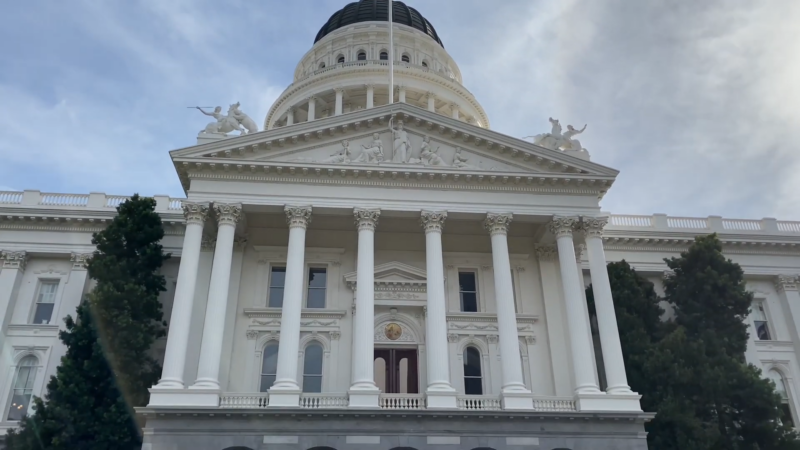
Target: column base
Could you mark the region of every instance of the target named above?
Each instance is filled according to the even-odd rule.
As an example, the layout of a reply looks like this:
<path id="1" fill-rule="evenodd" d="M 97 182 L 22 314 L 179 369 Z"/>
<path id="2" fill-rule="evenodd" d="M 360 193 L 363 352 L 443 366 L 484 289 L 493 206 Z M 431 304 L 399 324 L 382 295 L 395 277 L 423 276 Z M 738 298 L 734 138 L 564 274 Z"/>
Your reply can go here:
<path id="1" fill-rule="evenodd" d="M 348 408 L 379 409 L 379 404 L 380 390 L 376 388 L 367 390 L 359 389 L 352 389 L 348 391 L 349 399 Z"/>
<path id="2" fill-rule="evenodd" d="M 642 412 L 640 403 L 641 395 L 633 392 L 629 394 L 608 394 L 604 393 L 596 394 L 576 394 L 575 399 L 576 405 L 576 409 L 581 412 Z"/>
<path id="3" fill-rule="evenodd" d="M 533 401 L 533 396 L 530 391 L 524 390 L 526 391 L 509 391 L 501 393 L 502 409 L 505 410 L 534 410 Z"/>
<path id="4" fill-rule="evenodd" d="M 173 407 L 211 407 L 215 408 L 219 407 L 221 391 L 217 390 L 204 390 L 174 389 L 167 389 L 155 387 L 150 389 L 149 388 L 150 396 L 148 407 L 156 407 L 160 406 Z"/>
<path id="5" fill-rule="evenodd" d="M 300 400 L 301 390 L 273 389 L 268 390 L 269 396 L 269 400 L 268 407 L 298 408 L 300 405 Z"/>
<path id="6" fill-rule="evenodd" d="M 454 390 L 450 391 L 434 390 L 426 390 L 427 409 L 458 409 L 457 400 L 458 393 Z"/>

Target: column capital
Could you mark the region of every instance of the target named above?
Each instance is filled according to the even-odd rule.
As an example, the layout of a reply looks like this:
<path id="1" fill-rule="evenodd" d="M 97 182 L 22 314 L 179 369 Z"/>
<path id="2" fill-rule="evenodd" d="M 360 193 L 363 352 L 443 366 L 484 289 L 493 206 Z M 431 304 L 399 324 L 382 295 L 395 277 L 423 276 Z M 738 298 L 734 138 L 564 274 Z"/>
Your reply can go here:
<path id="1" fill-rule="evenodd" d="M 548 225 L 550 232 L 558 238 L 563 237 L 572 237 L 575 228 L 579 221 L 578 217 L 574 217 L 554 216 L 552 220 Z"/>
<path id="2" fill-rule="evenodd" d="M 308 225 L 311 221 L 312 206 L 285 206 L 285 212 L 289 228 L 307 228 Z"/>
<path id="3" fill-rule="evenodd" d="M 787 275 L 783 274 L 775 277 L 774 281 L 776 289 L 779 293 L 787 291 L 798 291 L 798 275 Z"/>
<path id="4" fill-rule="evenodd" d="M 535 249 L 537 256 L 540 261 L 554 261 L 558 258 L 558 253 L 557 246 L 551 244 L 549 245 L 536 245 Z"/>
<path id="5" fill-rule="evenodd" d="M 511 223 L 513 220 L 513 213 L 488 213 L 486 218 L 484 221 L 484 227 L 491 235 L 500 234 L 507 234 Z"/>
<path id="6" fill-rule="evenodd" d="M 431 98 L 435 98 L 438 96 L 435 93 L 431 92 L 426 92 L 425 97 L 429 99 Z"/>
<path id="7" fill-rule="evenodd" d="M 193 202 L 183 201 L 181 205 L 186 222 L 186 224 L 204 224 L 209 212 L 209 202 Z"/>
<path id="8" fill-rule="evenodd" d="M 315 95 L 314 95 L 307 97 L 307 99 L 310 102 L 316 102 L 317 98 Z"/>
<path id="9" fill-rule="evenodd" d="M 73 264 L 72 270 L 86 270 L 89 260 L 93 257 L 93 253 L 71 253 L 71 256 L 70 260 Z"/>
<path id="10" fill-rule="evenodd" d="M 375 84 L 373 83 L 368 83 L 364 84 L 364 87 L 368 89 L 373 88 L 374 90 Z"/>
<path id="11" fill-rule="evenodd" d="M 226 225 L 236 226 L 242 216 L 242 204 L 228 204 L 215 202 L 213 206 L 219 226 Z"/>
<path id="12" fill-rule="evenodd" d="M 452 102 L 449 104 L 451 108 L 458 109 L 459 109 L 459 105 L 457 103 L 453 102 Z"/>
<path id="13" fill-rule="evenodd" d="M 247 340 L 254 340 L 258 339 L 259 333 L 259 331 L 257 330 L 247 330 L 246 332 L 246 336 Z"/>
<path id="14" fill-rule="evenodd" d="M 336 94 L 342 94 L 344 92 L 344 88 L 340 87 L 339 87 L 332 88 Z"/>
<path id="15" fill-rule="evenodd" d="M 354 218 L 359 231 L 364 230 L 375 231 L 380 217 L 380 209 L 354 208 Z"/>
<path id="16" fill-rule="evenodd" d="M 297 107 L 295 106 L 291 106 L 287 108 L 287 113 L 294 113 L 296 111 Z"/>
<path id="17" fill-rule="evenodd" d="M 20 271 L 24 271 L 27 263 L 27 251 L 2 251 L 0 254 L 0 259 L 2 259 L 2 269 L 19 269 Z"/>
<path id="18" fill-rule="evenodd" d="M 587 238 L 603 238 L 603 231 L 605 227 L 609 221 L 609 217 L 583 217 L 580 226 L 581 229 L 584 233 Z"/>
<path id="19" fill-rule="evenodd" d="M 443 230 L 447 216 L 447 211 L 422 211 L 421 214 L 420 222 L 426 233 L 435 232 L 441 233 Z"/>

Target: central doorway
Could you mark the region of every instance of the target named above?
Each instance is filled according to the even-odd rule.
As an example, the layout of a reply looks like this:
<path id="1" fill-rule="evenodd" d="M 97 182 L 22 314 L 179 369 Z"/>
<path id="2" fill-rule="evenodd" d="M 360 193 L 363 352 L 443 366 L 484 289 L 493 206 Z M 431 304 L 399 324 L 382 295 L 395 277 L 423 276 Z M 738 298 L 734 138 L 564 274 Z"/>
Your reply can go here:
<path id="1" fill-rule="evenodd" d="M 375 382 L 384 393 L 397 394 L 415 394 L 419 393 L 418 371 L 418 358 L 416 349 L 384 349 L 376 348 L 374 352 L 374 372 Z"/>

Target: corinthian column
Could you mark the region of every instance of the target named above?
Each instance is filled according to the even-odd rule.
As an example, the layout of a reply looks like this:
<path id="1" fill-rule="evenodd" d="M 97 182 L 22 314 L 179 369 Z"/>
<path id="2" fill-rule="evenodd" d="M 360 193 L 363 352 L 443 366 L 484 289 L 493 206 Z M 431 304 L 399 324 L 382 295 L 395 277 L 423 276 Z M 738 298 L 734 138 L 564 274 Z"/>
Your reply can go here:
<path id="1" fill-rule="evenodd" d="M 370 109 L 374 107 L 374 85 L 372 84 L 366 84 L 365 86 L 367 90 L 366 109 Z"/>
<path id="2" fill-rule="evenodd" d="M 489 213 L 484 222 L 484 228 L 490 233 L 492 246 L 493 267 L 495 287 L 495 298 L 497 305 L 497 318 L 501 356 L 503 409 L 533 409 L 533 405 L 530 391 L 525 388 L 520 355 L 520 347 L 514 301 L 514 294 L 507 238 L 508 230 L 513 218 L 513 214 L 499 214 Z"/>
<path id="3" fill-rule="evenodd" d="M 590 218 L 584 217 L 581 225 L 584 232 L 587 248 L 599 332 L 607 382 L 607 394 L 630 394 L 631 390 L 628 385 L 611 290 L 602 240 L 603 229 L 608 222 L 608 217 Z"/>
<path id="4" fill-rule="evenodd" d="M 209 203 L 194 203 L 185 201 L 181 204 L 186 221 L 186 226 L 181 258 L 170 319 L 162 375 L 156 389 L 183 389 L 185 364 L 188 348 L 191 320 L 202 241 L 203 229 L 209 210 Z"/>
<path id="5" fill-rule="evenodd" d="M 358 227 L 358 249 L 356 299 L 356 309 L 357 313 L 354 317 L 352 383 L 349 393 L 349 406 L 359 408 L 378 408 L 380 392 L 374 381 L 374 236 L 381 210 L 356 208 L 354 212 L 355 220 Z"/>
<path id="6" fill-rule="evenodd" d="M 315 120 L 316 110 L 316 102 L 317 98 L 315 96 L 311 96 L 308 100 L 308 120 L 309 122 Z"/>
<path id="7" fill-rule="evenodd" d="M 550 231 L 556 235 L 563 292 L 564 293 L 572 354 L 576 394 L 595 394 L 600 393 L 594 375 L 595 371 L 591 348 L 591 337 L 588 317 L 586 316 L 581 289 L 583 285 L 580 280 L 576 264 L 576 259 L 573 241 L 573 231 L 578 223 L 578 217 L 555 217 L 549 225 Z"/>
<path id="8" fill-rule="evenodd" d="M 306 229 L 311 220 L 312 207 L 308 206 L 285 206 L 285 212 L 290 230 L 287 257 L 283 305 L 282 310 L 276 379 L 269 391 L 269 406 L 288 407 L 299 407 L 300 388 L 297 381 L 301 316 L 302 308 L 304 269 L 305 243 Z"/>
<path id="9" fill-rule="evenodd" d="M 334 114 L 337 116 L 342 115 L 343 111 L 343 97 L 344 89 L 340 88 L 335 88 L 335 109 Z"/>
<path id="10" fill-rule="evenodd" d="M 421 223 L 425 231 L 426 239 L 427 299 L 426 335 L 428 384 L 427 389 L 427 408 L 432 409 L 455 409 L 457 393 L 450 382 L 444 277 L 442 245 L 442 234 L 447 213 L 441 212 L 423 211 L 421 215 Z"/>
<path id="11" fill-rule="evenodd" d="M 217 237 L 213 262 L 202 338 L 200 358 L 198 366 L 198 377 L 191 389 L 199 389 L 220 390 L 219 373 L 229 288 L 236 225 L 240 219 L 242 211 L 241 204 L 230 204 L 216 203 L 212 206 L 215 212 L 218 225 Z"/>

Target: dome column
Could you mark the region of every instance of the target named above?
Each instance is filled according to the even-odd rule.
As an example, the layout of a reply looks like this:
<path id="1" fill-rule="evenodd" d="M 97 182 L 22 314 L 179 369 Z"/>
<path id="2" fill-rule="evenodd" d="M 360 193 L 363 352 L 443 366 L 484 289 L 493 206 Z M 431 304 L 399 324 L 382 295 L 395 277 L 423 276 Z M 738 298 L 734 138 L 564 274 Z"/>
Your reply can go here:
<path id="1" fill-rule="evenodd" d="M 309 122 L 315 120 L 316 108 L 316 96 L 312 96 L 308 98 L 308 120 Z"/>
<path id="2" fill-rule="evenodd" d="M 458 104 L 454 103 L 451 103 L 452 118 L 458 120 L 460 116 L 459 112 L 459 108 Z"/>
<path id="3" fill-rule="evenodd" d="M 370 109 L 374 107 L 374 84 L 366 84 L 365 86 L 367 90 L 366 105 L 366 109 Z"/>
<path id="4" fill-rule="evenodd" d="M 335 116 L 337 116 L 342 115 L 343 111 L 343 96 L 344 90 L 341 88 L 336 88 L 334 89 L 336 97 L 335 104 Z"/>
<path id="5" fill-rule="evenodd" d="M 404 86 L 399 86 L 398 89 L 398 94 L 399 102 L 402 103 L 406 103 L 406 87 Z"/>
<path id="6" fill-rule="evenodd" d="M 294 113 L 295 109 L 294 107 L 290 107 L 287 111 L 287 123 L 286 121 L 287 126 L 293 125 L 294 123 Z"/>
<path id="7" fill-rule="evenodd" d="M 428 110 L 431 112 L 435 112 L 435 102 L 436 96 L 433 92 L 429 92 L 426 94 L 428 106 Z"/>

